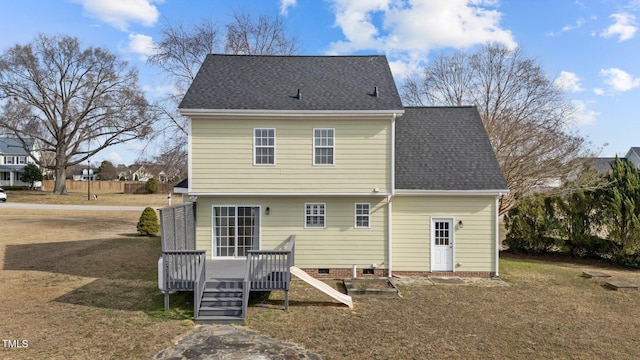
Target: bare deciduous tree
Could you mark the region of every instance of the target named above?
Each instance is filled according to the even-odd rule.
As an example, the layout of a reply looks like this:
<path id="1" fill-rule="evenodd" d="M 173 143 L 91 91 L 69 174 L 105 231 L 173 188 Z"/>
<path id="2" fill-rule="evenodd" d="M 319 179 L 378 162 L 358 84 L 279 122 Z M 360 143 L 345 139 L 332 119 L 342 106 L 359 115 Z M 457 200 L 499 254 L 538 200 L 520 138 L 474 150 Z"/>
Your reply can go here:
<path id="1" fill-rule="evenodd" d="M 42 152 L 55 154 L 53 164 L 35 159 L 39 165 L 53 170 L 55 175 L 54 194 L 66 194 L 65 180 L 67 167 L 82 162 L 107 147 L 147 136 L 150 130 L 151 115 L 148 104 L 138 84 L 137 71 L 105 49 L 97 47 L 82 48 L 78 38 L 67 36 L 48 36 L 40 34 L 28 45 L 15 45 L 0 55 L 0 127 L 20 140 L 26 150 L 28 138 L 37 140 Z"/>
<path id="2" fill-rule="evenodd" d="M 213 53 L 219 44 L 219 32 L 216 24 L 211 19 L 203 19 L 201 22 L 190 28 L 186 28 L 182 25 L 174 26 L 169 25 L 161 29 L 160 41 L 156 44 L 154 54 L 147 59 L 148 63 L 159 67 L 165 71 L 174 81 L 180 95 L 183 95 L 195 77 L 198 70 L 202 62 L 207 54 Z"/>
<path id="3" fill-rule="evenodd" d="M 443 105 L 447 106 L 476 105 L 478 109 L 510 190 L 510 196 L 501 200 L 500 213 L 504 213 L 523 196 L 535 188 L 553 181 L 562 181 L 582 170 L 583 157 L 591 155 L 587 149 L 585 139 L 569 129 L 574 109 L 563 93 L 545 74 L 536 60 L 528 57 L 521 49 L 510 49 L 500 44 L 488 44 L 472 55 L 459 52 L 451 56 L 440 56 L 420 73 L 408 79 L 402 87 L 402 97 L 405 102 L 412 105 Z"/>
<path id="4" fill-rule="evenodd" d="M 298 39 L 294 36 L 287 36 L 285 24 L 284 20 L 279 16 L 273 16 L 261 15 L 256 18 L 245 12 L 238 12 L 233 15 L 233 21 L 226 25 L 226 35 L 225 52 L 232 54 L 245 55 L 294 55 L 299 49 L 299 44 Z"/>

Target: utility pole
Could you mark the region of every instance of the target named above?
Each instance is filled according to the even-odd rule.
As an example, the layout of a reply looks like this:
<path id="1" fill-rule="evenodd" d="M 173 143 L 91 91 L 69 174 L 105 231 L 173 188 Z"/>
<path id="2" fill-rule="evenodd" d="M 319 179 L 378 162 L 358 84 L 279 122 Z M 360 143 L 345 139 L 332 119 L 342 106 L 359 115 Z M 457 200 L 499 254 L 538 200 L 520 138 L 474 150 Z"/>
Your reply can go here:
<path id="1" fill-rule="evenodd" d="M 90 184 L 91 180 L 90 171 L 90 160 L 87 160 L 88 164 L 87 173 L 88 187 L 87 196 L 87 200 L 90 201 Z"/>

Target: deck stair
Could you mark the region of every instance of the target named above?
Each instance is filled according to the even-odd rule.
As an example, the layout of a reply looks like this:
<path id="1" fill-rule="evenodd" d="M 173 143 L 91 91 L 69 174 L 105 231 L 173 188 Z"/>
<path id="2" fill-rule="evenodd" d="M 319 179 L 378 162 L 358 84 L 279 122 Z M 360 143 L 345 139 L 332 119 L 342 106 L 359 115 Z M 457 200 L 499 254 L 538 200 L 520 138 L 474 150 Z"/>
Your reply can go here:
<path id="1" fill-rule="evenodd" d="M 246 315 L 243 306 L 243 279 L 207 279 L 199 308 L 194 320 L 198 323 L 244 323 Z"/>

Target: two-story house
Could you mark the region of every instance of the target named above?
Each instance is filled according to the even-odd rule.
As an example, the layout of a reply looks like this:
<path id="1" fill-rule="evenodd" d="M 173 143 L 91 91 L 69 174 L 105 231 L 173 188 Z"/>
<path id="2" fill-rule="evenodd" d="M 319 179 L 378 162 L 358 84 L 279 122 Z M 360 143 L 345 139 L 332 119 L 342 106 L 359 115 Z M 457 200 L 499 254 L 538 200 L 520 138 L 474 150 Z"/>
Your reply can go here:
<path id="1" fill-rule="evenodd" d="M 478 113 L 475 107 L 426 107 L 404 108 L 385 56 L 254 56 L 208 55 L 179 107 L 181 113 L 190 118 L 188 196 L 197 197 L 196 248 L 207 251 L 207 258 L 222 259 L 243 258 L 250 249 L 275 249 L 291 234 L 296 234 L 295 265 L 314 276 L 350 277 L 355 266 L 358 275 L 427 274 L 432 273 L 477 276 L 498 275 L 498 201 L 508 190 Z"/>
<path id="2" fill-rule="evenodd" d="M 37 143 L 32 139 L 27 139 L 27 145 L 30 151 L 25 151 L 22 143 L 19 139 L 10 137 L 0 137 L 0 187 L 15 186 L 29 186 L 30 184 L 22 181 L 22 176 L 25 166 L 30 163 L 35 163 L 31 155 L 38 159 L 40 155 L 37 147 Z M 40 187 L 42 183 L 38 183 L 34 186 Z"/>

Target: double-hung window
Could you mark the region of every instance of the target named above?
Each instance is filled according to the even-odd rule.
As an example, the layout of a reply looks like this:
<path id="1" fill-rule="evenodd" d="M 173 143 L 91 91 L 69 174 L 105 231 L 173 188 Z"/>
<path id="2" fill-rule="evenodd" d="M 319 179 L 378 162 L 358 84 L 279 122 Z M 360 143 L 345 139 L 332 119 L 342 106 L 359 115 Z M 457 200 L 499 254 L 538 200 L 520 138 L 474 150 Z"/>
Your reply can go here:
<path id="1" fill-rule="evenodd" d="M 355 216 L 355 221 L 354 228 L 370 228 L 370 203 L 355 203 L 355 211 L 354 218 Z"/>
<path id="2" fill-rule="evenodd" d="M 254 165 L 275 165 L 275 128 L 256 128 L 254 131 Z"/>
<path id="3" fill-rule="evenodd" d="M 334 157 L 335 135 L 335 129 L 331 128 L 315 128 L 313 131 L 313 165 L 334 165 L 335 161 Z"/>
<path id="4" fill-rule="evenodd" d="M 305 203 L 305 228 L 325 228 L 326 211 L 325 207 L 325 203 Z"/>

